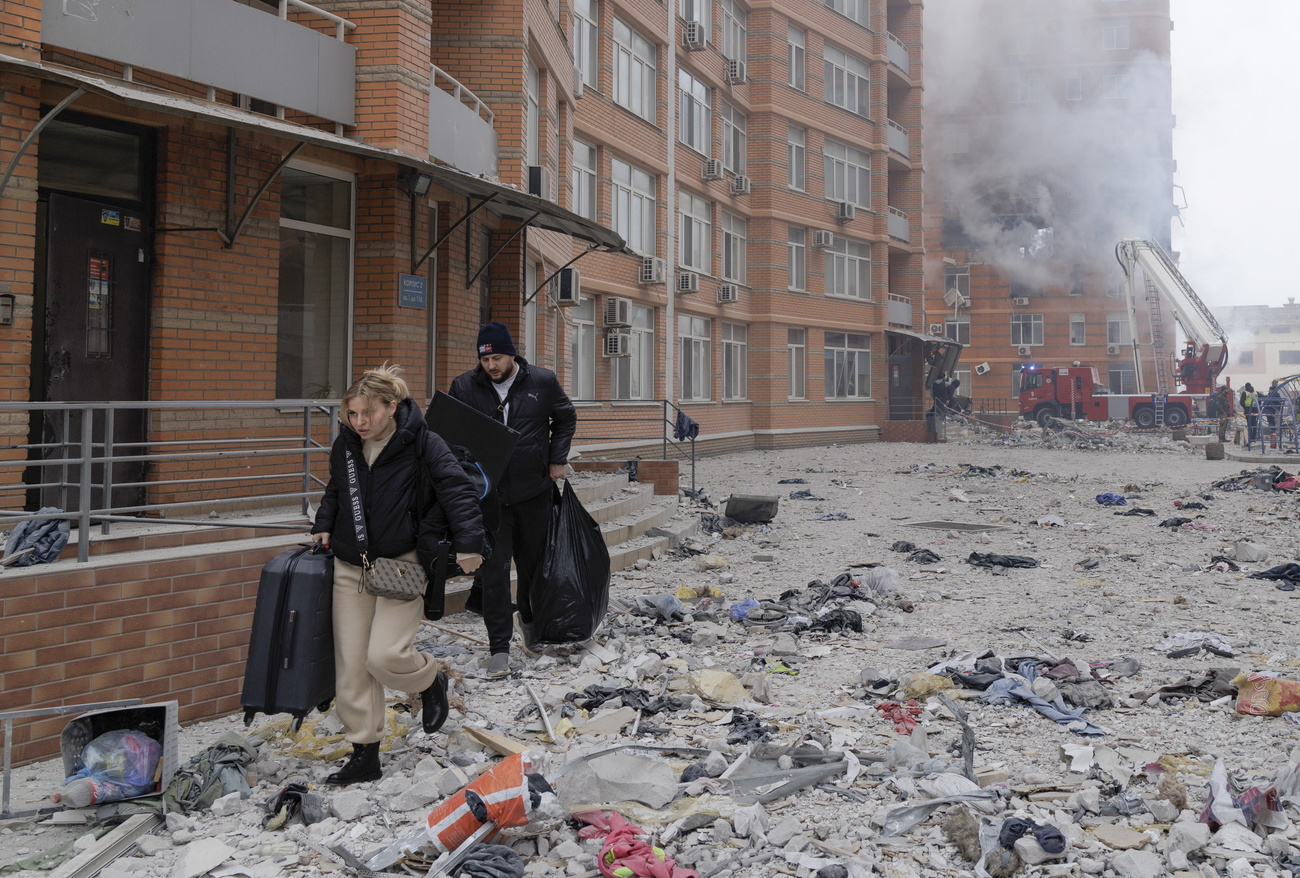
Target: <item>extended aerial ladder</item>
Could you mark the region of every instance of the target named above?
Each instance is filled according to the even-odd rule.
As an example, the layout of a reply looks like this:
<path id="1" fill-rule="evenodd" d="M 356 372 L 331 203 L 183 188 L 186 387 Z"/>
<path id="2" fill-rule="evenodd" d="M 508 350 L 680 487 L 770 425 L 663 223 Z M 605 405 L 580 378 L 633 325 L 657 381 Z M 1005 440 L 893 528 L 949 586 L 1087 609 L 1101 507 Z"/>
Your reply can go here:
<path id="1" fill-rule="evenodd" d="M 1138 390 L 1143 393 L 1143 375 L 1136 315 L 1138 304 L 1137 288 L 1139 267 L 1143 280 L 1143 300 L 1148 310 L 1151 330 L 1151 344 L 1157 366 L 1155 379 L 1157 399 L 1169 392 L 1171 374 L 1163 367 L 1169 360 L 1161 304 L 1168 305 L 1188 339 L 1188 345 L 1178 360 L 1176 376 L 1189 393 L 1212 393 L 1218 375 L 1226 365 L 1228 354 L 1226 333 L 1177 268 L 1170 256 L 1155 242 L 1138 239 L 1123 239 L 1116 245 L 1116 256 L 1126 276 L 1130 328 Z"/>

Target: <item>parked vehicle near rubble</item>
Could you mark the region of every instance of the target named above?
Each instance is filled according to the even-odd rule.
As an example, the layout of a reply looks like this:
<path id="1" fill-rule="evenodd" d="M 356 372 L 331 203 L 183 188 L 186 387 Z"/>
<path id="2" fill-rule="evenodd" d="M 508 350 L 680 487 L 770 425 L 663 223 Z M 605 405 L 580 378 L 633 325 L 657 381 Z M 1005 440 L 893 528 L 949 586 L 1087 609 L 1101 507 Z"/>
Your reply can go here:
<path id="1" fill-rule="evenodd" d="M 1124 273 L 1137 394 L 1114 394 L 1101 382 L 1096 368 L 1078 363 L 1063 367 L 1022 367 L 1018 407 L 1020 415 L 1045 425 L 1055 418 L 1077 419 L 1093 421 L 1129 420 L 1142 428 L 1185 426 L 1192 418 L 1206 416 L 1206 401 L 1228 359 L 1227 335 L 1178 270 L 1171 257 L 1156 242 L 1126 238 L 1116 245 L 1116 256 Z M 1186 340 L 1181 352 L 1165 351 L 1162 305 L 1171 310 Z M 1154 390 L 1144 389 L 1142 348 L 1151 347 L 1157 365 Z M 1149 340 L 1139 342 L 1137 312 L 1139 304 L 1148 310 Z M 1183 392 L 1172 390 L 1181 384 Z"/>

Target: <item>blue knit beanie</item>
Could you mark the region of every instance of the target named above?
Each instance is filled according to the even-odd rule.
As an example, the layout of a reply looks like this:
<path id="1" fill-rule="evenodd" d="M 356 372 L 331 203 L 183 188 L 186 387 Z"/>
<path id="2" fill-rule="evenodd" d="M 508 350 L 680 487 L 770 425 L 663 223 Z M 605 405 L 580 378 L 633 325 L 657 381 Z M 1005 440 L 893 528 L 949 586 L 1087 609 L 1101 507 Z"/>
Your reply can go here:
<path id="1" fill-rule="evenodd" d="M 482 326 L 478 334 L 477 351 L 479 357 L 495 354 L 504 354 L 516 357 L 517 352 L 508 328 L 501 322 L 492 322 Z"/>

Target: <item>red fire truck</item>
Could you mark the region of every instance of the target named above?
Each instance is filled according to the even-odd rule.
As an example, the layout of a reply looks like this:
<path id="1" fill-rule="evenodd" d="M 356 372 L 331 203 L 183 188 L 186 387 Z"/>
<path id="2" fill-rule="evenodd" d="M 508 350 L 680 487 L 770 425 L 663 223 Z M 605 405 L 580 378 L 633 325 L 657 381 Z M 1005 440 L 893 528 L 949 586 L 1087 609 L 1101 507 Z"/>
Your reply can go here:
<path id="1" fill-rule="evenodd" d="M 1205 402 L 1228 358 L 1226 334 L 1175 266 L 1171 258 L 1154 242 L 1126 238 L 1117 245 L 1116 254 L 1125 273 L 1130 328 L 1138 393 L 1117 395 L 1104 385 L 1094 367 L 1077 363 L 1062 367 L 1022 367 L 1018 408 L 1020 415 L 1046 426 L 1052 418 L 1085 419 L 1090 421 L 1131 420 L 1141 428 L 1185 426 L 1191 418 L 1205 415 Z M 1155 392 L 1145 392 L 1136 311 L 1140 300 L 1150 310 L 1150 346 L 1154 349 L 1157 365 Z M 1171 308 L 1187 340 L 1181 352 L 1166 359 L 1160 317 L 1161 303 Z M 1145 293 L 1139 300 L 1139 283 Z M 1185 390 L 1171 392 L 1179 384 Z"/>

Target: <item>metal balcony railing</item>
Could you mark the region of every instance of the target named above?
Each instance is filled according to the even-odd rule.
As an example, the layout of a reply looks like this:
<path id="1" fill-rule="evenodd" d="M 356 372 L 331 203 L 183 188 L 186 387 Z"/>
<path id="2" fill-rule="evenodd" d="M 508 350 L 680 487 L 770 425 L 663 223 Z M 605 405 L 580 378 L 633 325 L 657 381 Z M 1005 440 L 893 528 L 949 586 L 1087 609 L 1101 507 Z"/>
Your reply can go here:
<path id="1" fill-rule="evenodd" d="M 605 444 L 627 447 L 660 445 L 663 460 L 676 459 L 690 464 L 691 492 L 696 491 L 696 436 L 689 431 L 678 439 L 678 428 L 695 423 L 682 408 L 668 400 L 574 399 L 579 405 L 578 427 L 573 445 L 598 445 Z"/>
<path id="2" fill-rule="evenodd" d="M 910 54 L 905 44 L 897 36 L 887 32 L 887 41 L 886 45 L 888 61 L 897 67 L 906 75 L 910 75 Z"/>
<path id="3" fill-rule="evenodd" d="M 908 214 L 890 205 L 888 209 L 888 232 L 890 236 L 905 242 L 910 242 L 910 220 Z"/>
<path id="4" fill-rule="evenodd" d="M 344 40 L 346 31 L 353 30 L 357 27 L 355 23 L 322 9 L 301 0 L 280 0 L 279 7 L 279 17 L 288 21 L 288 11 L 290 7 L 302 10 L 330 21 L 335 24 L 335 39 Z"/>
<path id="5" fill-rule="evenodd" d="M 430 157 L 470 174 L 494 176 L 498 171 L 498 138 L 494 127 L 495 115 L 487 104 L 454 77 L 435 65 L 430 65 L 429 118 L 428 145 Z"/>
<path id="6" fill-rule="evenodd" d="M 78 531 L 77 560 L 88 561 L 92 524 L 108 535 L 112 524 L 151 518 L 181 525 L 302 529 L 302 524 L 278 525 L 221 516 L 217 511 L 298 507 L 306 516 L 310 502 L 321 495 L 328 477 L 328 452 L 338 430 L 338 401 L 282 400 L 271 401 L 171 401 L 76 403 L 0 403 L 0 423 L 26 418 L 28 412 L 40 412 L 41 441 L 0 446 L 0 525 L 7 527 L 31 519 L 68 519 Z M 149 421 L 148 438 L 122 441 L 123 423 Z M 54 506 L 61 512 L 41 515 L 29 510 Z M 184 515 L 216 516 L 193 521 Z"/>
<path id="7" fill-rule="evenodd" d="M 910 137 L 906 128 L 891 119 L 887 121 L 888 126 L 887 133 L 887 145 L 893 151 L 899 153 L 910 160 Z"/>
<path id="8" fill-rule="evenodd" d="M 911 298 L 906 296 L 890 293 L 887 299 L 887 322 L 892 326 L 911 328 L 913 323 L 913 310 Z"/>

